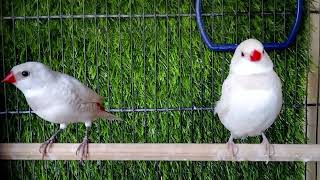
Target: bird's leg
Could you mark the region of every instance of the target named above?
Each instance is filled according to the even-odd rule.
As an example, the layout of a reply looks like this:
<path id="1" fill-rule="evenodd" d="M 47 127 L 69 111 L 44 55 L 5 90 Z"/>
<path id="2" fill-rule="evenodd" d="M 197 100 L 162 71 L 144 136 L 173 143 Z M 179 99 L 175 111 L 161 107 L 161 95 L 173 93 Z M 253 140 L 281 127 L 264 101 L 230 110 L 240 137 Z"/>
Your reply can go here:
<path id="1" fill-rule="evenodd" d="M 80 152 L 81 154 L 80 153 L 81 157 L 80 162 L 81 164 L 84 158 L 86 159 L 87 158 L 89 153 L 88 150 L 89 141 L 88 136 L 88 132 L 90 128 L 90 126 L 86 126 L 86 128 L 85 137 L 84 137 L 82 142 L 77 149 L 76 154 L 77 156 Z"/>
<path id="2" fill-rule="evenodd" d="M 237 146 L 233 141 L 233 135 L 231 134 L 229 139 L 227 143 L 227 147 L 230 153 L 231 152 L 233 156 L 233 158 L 237 155 L 238 151 L 238 147 Z"/>
<path id="3" fill-rule="evenodd" d="M 262 135 L 263 139 L 262 144 L 266 145 L 265 146 L 265 155 L 269 156 L 267 157 L 270 158 L 274 153 L 274 148 L 272 144 L 270 144 L 267 138 L 263 132 Z"/>
<path id="4" fill-rule="evenodd" d="M 42 153 L 42 159 L 44 159 L 44 157 L 48 151 L 48 149 L 50 149 L 55 140 L 55 139 L 59 132 L 61 132 L 62 129 L 60 127 L 59 130 L 56 131 L 49 139 L 42 143 L 39 149 L 39 152 Z"/>

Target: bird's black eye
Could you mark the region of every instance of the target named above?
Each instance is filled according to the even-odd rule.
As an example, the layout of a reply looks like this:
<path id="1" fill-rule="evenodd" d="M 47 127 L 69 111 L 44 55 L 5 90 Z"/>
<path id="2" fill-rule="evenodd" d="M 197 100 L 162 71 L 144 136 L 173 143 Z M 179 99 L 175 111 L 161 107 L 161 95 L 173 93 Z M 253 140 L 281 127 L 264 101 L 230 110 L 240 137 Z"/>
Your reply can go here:
<path id="1" fill-rule="evenodd" d="M 263 50 L 263 55 L 265 52 L 265 50 Z"/>
<path id="2" fill-rule="evenodd" d="M 241 56 L 244 57 L 244 53 L 242 52 L 241 51 Z"/>
<path id="3" fill-rule="evenodd" d="M 30 73 L 27 71 L 22 71 L 21 75 L 22 73 L 22 76 L 26 77 L 29 76 Z"/>

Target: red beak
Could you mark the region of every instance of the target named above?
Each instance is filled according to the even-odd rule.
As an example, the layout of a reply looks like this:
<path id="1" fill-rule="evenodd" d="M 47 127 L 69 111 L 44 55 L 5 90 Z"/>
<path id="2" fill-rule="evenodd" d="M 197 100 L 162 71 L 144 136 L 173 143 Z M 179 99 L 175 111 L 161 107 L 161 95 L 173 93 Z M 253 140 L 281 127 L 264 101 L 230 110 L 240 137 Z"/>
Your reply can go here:
<path id="1" fill-rule="evenodd" d="M 14 74 L 10 71 L 1 82 L 8 83 L 15 83 L 16 81 Z"/>
<path id="2" fill-rule="evenodd" d="M 251 53 L 250 57 L 251 61 L 259 61 L 261 58 L 261 53 L 259 51 L 255 50 Z"/>

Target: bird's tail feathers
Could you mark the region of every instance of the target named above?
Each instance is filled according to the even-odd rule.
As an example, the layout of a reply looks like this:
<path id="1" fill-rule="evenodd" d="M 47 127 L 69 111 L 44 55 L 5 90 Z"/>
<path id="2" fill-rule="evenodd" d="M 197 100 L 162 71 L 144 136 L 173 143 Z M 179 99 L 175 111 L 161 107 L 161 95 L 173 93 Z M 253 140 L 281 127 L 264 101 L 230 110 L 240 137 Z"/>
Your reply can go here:
<path id="1" fill-rule="evenodd" d="M 122 120 L 122 119 L 112 114 L 105 111 L 100 111 L 98 114 L 99 117 L 105 119 L 110 120 L 108 121 Z"/>

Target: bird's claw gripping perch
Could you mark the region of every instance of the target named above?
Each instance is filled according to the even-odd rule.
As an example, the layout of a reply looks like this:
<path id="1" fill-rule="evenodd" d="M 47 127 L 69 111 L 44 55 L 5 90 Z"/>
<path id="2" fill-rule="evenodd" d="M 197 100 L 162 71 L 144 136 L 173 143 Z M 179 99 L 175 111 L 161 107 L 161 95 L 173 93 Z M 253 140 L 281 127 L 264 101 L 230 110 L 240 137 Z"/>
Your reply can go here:
<path id="1" fill-rule="evenodd" d="M 56 131 L 49 139 L 42 143 L 39 149 L 39 152 L 42 153 L 42 160 L 43 160 L 45 155 L 47 154 L 48 150 L 49 149 L 50 149 L 52 145 L 55 141 L 56 137 L 59 133 L 60 131 L 61 133 L 61 129 L 60 129 Z"/>
<path id="2" fill-rule="evenodd" d="M 227 143 L 227 147 L 230 153 L 231 151 L 233 158 L 235 158 L 238 152 L 238 147 L 233 141 L 232 135 L 229 139 L 229 141 Z"/>
<path id="3" fill-rule="evenodd" d="M 83 140 L 83 141 L 79 146 L 77 149 L 76 154 L 77 155 L 81 154 L 79 155 L 81 155 L 80 163 L 82 163 L 84 158 L 87 159 L 87 158 L 89 154 L 88 148 L 89 146 L 89 140 L 86 136 Z"/>
<path id="4" fill-rule="evenodd" d="M 42 153 L 42 160 L 43 160 L 45 155 L 46 155 L 48 151 L 51 147 L 54 142 L 54 138 L 51 138 L 41 144 L 40 149 L 39 147 L 39 152 Z"/>
<path id="5" fill-rule="evenodd" d="M 268 161 L 273 156 L 275 152 L 274 147 L 272 144 L 270 144 L 267 138 L 263 132 L 262 135 L 263 139 L 262 144 L 265 145 L 265 154 L 268 158 Z"/>

